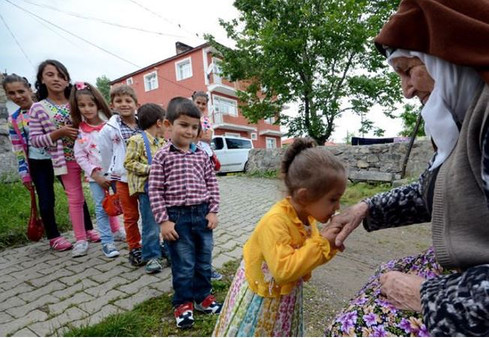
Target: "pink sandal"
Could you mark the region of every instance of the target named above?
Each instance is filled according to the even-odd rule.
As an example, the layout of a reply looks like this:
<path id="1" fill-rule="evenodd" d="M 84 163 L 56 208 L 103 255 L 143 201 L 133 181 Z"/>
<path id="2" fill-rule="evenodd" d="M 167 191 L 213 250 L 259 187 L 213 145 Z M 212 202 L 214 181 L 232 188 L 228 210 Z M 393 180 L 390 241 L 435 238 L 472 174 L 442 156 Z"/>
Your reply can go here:
<path id="1" fill-rule="evenodd" d="M 72 248 L 72 244 L 62 236 L 59 236 L 49 241 L 50 247 L 54 250 L 59 252 L 68 250 Z"/>

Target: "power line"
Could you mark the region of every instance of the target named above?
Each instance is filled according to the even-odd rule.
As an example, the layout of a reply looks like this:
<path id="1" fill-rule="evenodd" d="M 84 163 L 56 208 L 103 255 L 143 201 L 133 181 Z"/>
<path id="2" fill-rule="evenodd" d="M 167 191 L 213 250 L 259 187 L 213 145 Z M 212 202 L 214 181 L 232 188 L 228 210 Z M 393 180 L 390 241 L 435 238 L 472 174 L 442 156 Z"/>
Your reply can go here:
<path id="1" fill-rule="evenodd" d="M 141 68 L 141 67 L 135 64 L 130 61 L 123 58 L 97 45 L 75 34 L 70 32 L 63 28 L 37 15 L 22 7 L 21 7 L 9 0 L 4 0 L 6 1 L 12 5 L 18 8 L 39 19 L 40 20 L 52 25 L 68 34 L 69 34 L 105 52 L 119 59 L 136 67 Z"/>
<path id="2" fill-rule="evenodd" d="M 61 34 L 55 30 L 53 29 L 45 23 L 36 18 L 34 18 L 38 23 L 42 25 L 46 28 L 52 32 L 57 35 L 64 40 L 68 42 L 74 46 L 79 48 L 83 48 L 81 46 L 75 43 L 71 40 Z"/>
<path id="3" fill-rule="evenodd" d="M 82 15 L 76 12 L 64 11 L 55 7 L 43 4 L 42 5 L 25 0 L 21 0 L 26 3 L 43 8 L 45 8 L 78 18 L 94 21 L 108 25 L 116 26 L 117 27 L 127 29 L 140 31 L 146 33 L 156 34 L 161 36 L 165 36 L 179 38 L 184 38 L 184 36 L 171 34 L 155 31 L 145 29 L 131 26 L 124 25 L 108 21 L 98 18 Z"/>
<path id="4" fill-rule="evenodd" d="M 41 17 L 33 13 L 28 10 L 13 3 L 9 0 L 5 0 L 5 1 L 22 10 L 33 16 L 38 19 L 56 27 L 64 32 L 73 36 L 104 52 L 136 67 L 140 69 L 144 67 L 140 66 L 113 53 L 91 42 L 86 39 L 79 36 Z M 192 92 L 195 90 L 185 86 L 169 79 L 165 78 L 161 75 L 157 75 L 157 77 L 163 80 L 167 81 Z M 25 53 L 23 54 L 27 57 Z"/>
<path id="5" fill-rule="evenodd" d="M 33 68 L 35 68 L 32 62 L 22 47 L 20 43 L 15 36 L 1 14 L 0 12 L 0 17 L 7 29 L 12 36 L 14 40 L 23 54 L 25 58 L 26 58 Z"/>
<path id="6" fill-rule="evenodd" d="M 152 14 L 169 23 L 176 26 L 189 34 L 197 36 L 200 39 L 202 39 L 199 35 L 198 33 L 191 32 L 187 30 L 178 23 L 175 23 L 166 18 L 162 16 L 158 13 L 146 7 L 139 3 L 134 0 L 127 0 L 147 11 Z"/>

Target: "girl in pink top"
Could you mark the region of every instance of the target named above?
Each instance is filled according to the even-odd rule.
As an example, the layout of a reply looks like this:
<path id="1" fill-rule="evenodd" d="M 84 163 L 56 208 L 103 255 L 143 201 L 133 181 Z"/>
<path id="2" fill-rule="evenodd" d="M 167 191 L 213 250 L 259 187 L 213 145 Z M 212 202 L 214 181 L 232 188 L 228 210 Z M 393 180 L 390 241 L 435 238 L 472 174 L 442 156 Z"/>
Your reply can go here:
<path id="1" fill-rule="evenodd" d="M 33 104 L 30 110 L 30 129 L 29 140 L 32 145 L 39 148 L 46 148 L 50 154 L 55 175 L 61 177 L 68 199 L 70 216 L 76 240 L 72 253 L 72 257 L 79 257 L 87 254 L 88 246 L 88 241 L 95 242 L 101 241 L 98 234 L 94 229 L 86 230 L 84 223 L 85 219 L 83 207 L 85 201 L 81 181 L 81 169 L 75 160 L 73 146 L 79 130 L 72 127 L 69 104 L 68 100 L 71 87 L 69 74 L 65 66 L 56 60 L 46 60 L 39 65 L 36 84 L 37 94 L 40 101 Z"/>
<path id="2" fill-rule="evenodd" d="M 79 133 L 74 146 L 74 153 L 77 162 L 83 170 L 89 182 L 94 202 L 98 229 L 100 231 L 102 244 L 102 251 L 109 259 L 120 255 L 114 244 L 114 237 L 125 237 L 119 226 L 118 218 L 108 216 L 102 205 L 106 192 L 110 186 L 110 180 L 106 176 L 102 169 L 100 152 L 97 146 L 99 133 L 105 123 L 112 115 L 109 107 L 100 92 L 90 84 L 85 82 L 77 82 L 71 92 L 70 99 L 71 115 L 73 123 L 73 127 L 79 128 Z"/>

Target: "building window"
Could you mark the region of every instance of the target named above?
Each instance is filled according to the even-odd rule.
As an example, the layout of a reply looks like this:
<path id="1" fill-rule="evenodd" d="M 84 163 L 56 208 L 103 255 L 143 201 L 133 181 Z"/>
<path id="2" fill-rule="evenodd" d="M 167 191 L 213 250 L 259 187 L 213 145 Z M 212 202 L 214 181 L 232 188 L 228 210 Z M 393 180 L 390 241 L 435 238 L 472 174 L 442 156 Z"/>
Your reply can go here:
<path id="1" fill-rule="evenodd" d="M 237 101 L 235 100 L 225 98 L 220 96 L 214 95 L 213 97 L 214 111 L 219 114 L 224 114 L 234 116 L 238 116 L 238 112 Z"/>
<path id="2" fill-rule="evenodd" d="M 257 140 L 257 133 L 251 133 L 251 140 Z"/>
<path id="3" fill-rule="evenodd" d="M 272 149 L 277 147 L 276 143 L 276 139 L 275 138 L 271 138 L 267 137 L 266 140 L 266 148 L 268 149 Z"/>
<path id="4" fill-rule="evenodd" d="M 126 80 L 126 84 L 130 86 L 133 85 L 133 78 L 131 77 L 127 79 Z"/>
<path id="5" fill-rule="evenodd" d="M 145 75 L 144 76 L 144 87 L 146 92 L 149 91 L 154 90 L 158 88 L 158 80 L 157 73 L 158 72 L 154 71 Z"/>
<path id="6" fill-rule="evenodd" d="M 242 136 L 238 133 L 225 132 L 225 136 L 234 137 L 240 137 Z"/>
<path id="7" fill-rule="evenodd" d="M 191 59 L 190 57 L 180 61 L 179 61 L 175 63 L 176 71 L 176 77 L 177 81 L 183 80 L 192 77 L 192 66 Z"/>
<path id="8" fill-rule="evenodd" d="M 275 120 L 276 120 L 275 117 L 271 117 L 264 119 L 265 122 L 269 124 L 274 124 Z"/>

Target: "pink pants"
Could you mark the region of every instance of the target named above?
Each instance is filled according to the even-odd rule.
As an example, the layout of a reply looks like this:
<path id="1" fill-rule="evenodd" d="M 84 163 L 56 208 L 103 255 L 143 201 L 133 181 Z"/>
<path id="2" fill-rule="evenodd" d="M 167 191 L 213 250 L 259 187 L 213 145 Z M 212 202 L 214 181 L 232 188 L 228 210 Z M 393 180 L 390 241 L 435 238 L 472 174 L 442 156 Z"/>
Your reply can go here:
<path id="1" fill-rule="evenodd" d="M 81 177 L 81 168 L 76 161 L 67 161 L 67 167 L 68 173 L 61 176 L 65 189 L 68 200 L 70 218 L 72 223 L 74 233 L 76 241 L 87 240 L 84 222 L 83 204 L 85 200 L 83 193 Z"/>

